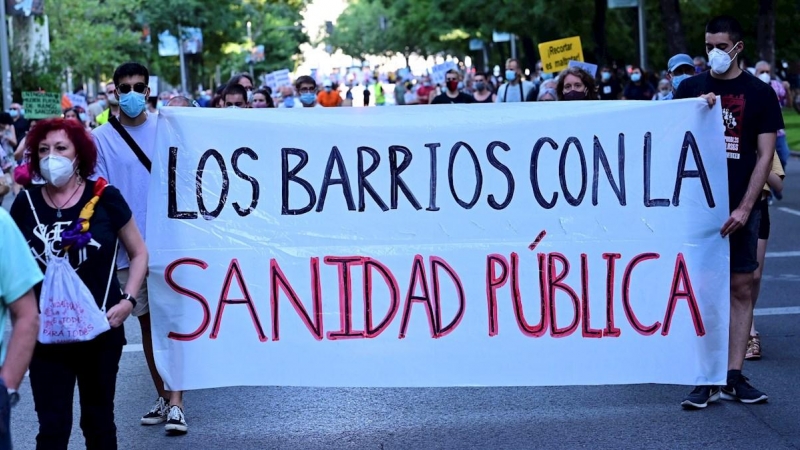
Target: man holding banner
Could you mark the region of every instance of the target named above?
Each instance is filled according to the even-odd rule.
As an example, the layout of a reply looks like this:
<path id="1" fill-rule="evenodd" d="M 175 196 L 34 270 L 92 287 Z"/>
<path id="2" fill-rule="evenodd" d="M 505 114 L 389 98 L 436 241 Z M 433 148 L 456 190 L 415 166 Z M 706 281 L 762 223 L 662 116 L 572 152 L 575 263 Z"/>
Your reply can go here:
<path id="1" fill-rule="evenodd" d="M 728 168 L 728 186 L 731 214 L 720 230 L 722 236 L 730 238 L 730 328 L 727 385 L 721 389 L 715 386 L 697 386 L 682 403 L 683 407 L 692 409 L 703 408 L 720 397 L 727 400 L 737 400 L 748 404 L 768 401 L 767 395 L 750 385 L 741 372 L 753 317 L 753 307 L 751 295 L 754 271 L 758 268 L 757 256 L 757 243 L 760 218 L 760 210 L 754 206 L 766 181 L 774 154 L 777 131 L 784 127 L 780 106 L 770 87 L 739 67 L 734 61 L 744 49 L 742 26 L 733 17 L 719 15 L 706 25 L 705 42 L 711 70 L 682 81 L 675 95 L 675 99 L 704 97 L 712 107 L 719 97 L 722 105 Z"/>

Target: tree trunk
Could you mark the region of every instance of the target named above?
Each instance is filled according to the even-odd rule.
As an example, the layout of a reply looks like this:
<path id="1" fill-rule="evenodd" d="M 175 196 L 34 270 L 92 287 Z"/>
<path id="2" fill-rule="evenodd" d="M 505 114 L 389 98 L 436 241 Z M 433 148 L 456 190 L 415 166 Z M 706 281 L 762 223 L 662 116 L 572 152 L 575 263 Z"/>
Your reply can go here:
<path id="1" fill-rule="evenodd" d="M 521 36 L 521 41 L 523 49 L 527 62 L 526 66 L 531 68 L 532 73 L 537 63 L 537 50 L 534 44 L 533 40 L 531 36 L 526 34 L 526 35 Z"/>
<path id="2" fill-rule="evenodd" d="M 687 46 L 682 24 L 679 6 L 679 0 L 660 0 L 660 7 L 666 32 L 668 52 L 670 57 L 679 53 L 687 53 Z"/>
<path id="3" fill-rule="evenodd" d="M 594 54 L 597 65 L 601 66 L 608 64 L 607 51 L 606 28 L 606 16 L 608 1 L 606 0 L 595 0 L 595 13 L 592 27 L 593 37 L 595 44 Z"/>
<path id="4" fill-rule="evenodd" d="M 775 65 L 775 12 L 776 0 L 759 0 L 757 39 L 759 58 L 769 63 L 774 70 L 776 70 Z"/>

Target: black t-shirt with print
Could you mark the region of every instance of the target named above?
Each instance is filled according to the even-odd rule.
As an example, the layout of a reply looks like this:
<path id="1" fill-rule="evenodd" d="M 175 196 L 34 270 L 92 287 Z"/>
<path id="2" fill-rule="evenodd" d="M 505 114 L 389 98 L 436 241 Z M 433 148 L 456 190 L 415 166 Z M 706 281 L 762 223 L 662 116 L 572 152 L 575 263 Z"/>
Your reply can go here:
<path id="1" fill-rule="evenodd" d="M 693 98 L 712 92 L 716 94 L 721 102 L 725 134 L 728 168 L 729 201 L 731 210 L 737 209 L 745 194 L 756 163 L 758 148 L 758 134 L 775 133 L 784 126 L 781 110 L 777 97 L 770 86 L 744 70 L 737 78 L 730 80 L 720 80 L 712 77 L 708 71 L 689 78 L 681 82 L 674 99 Z"/>
<path id="2" fill-rule="evenodd" d="M 468 104 L 475 103 L 475 99 L 471 96 L 460 91 L 457 96 L 453 98 L 449 96 L 445 93 L 440 94 L 433 99 L 432 104 Z"/>
<path id="3" fill-rule="evenodd" d="M 94 214 L 90 220 L 91 241 L 82 249 L 68 251 L 70 264 L 95 298 L 99 309 L 102 304 L 111 273 L 111 284 L 108 290 L 107 310 L 120 302 L 120 285 L 112 266 L 115 262 L 113 258 L 119 231 L 132 217 L 131 211 L 119 191 L 114 187 L 109 185 L 105 189 L 96 205 Z M 93 196 L 95 181 L 85 181 L 86 185 L 79 201 L 73 207 L 61 210 L 62 217 L 57 219 L 57 210 L 51 207 L 45 202 L 41 185 L 29 190 L 30 196 L 41 224 L 46 228 L 43 233 L 37 229 L 37 223 L 24 192 L 19 194 L 12 205 L 10 213 L 26 240 L 42 271 L 46 271 L 45 245 L 58 256 L 64 255 L 61 243 L 61 232 L 66 229 L 79 218 L 80 211 Z M 41 285 L 36 287 L 38 296 Z M 123 336 L 122 327 L 118 327 Z"/>
<path id="4" fill-rule="evenodd" d="M 618 81 L 613 79 L 607 82 L 600 82 L 598 89 L 599 95 L 601 100 L 618 100 L 619 96 L 622 91 L 621 87 Z"/>

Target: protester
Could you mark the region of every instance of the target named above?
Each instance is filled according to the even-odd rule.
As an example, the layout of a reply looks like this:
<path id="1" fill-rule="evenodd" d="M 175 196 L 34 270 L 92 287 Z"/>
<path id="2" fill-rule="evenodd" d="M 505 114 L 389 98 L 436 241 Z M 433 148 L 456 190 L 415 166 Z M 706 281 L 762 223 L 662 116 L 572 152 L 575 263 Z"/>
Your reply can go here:
<path id="1" fill-rule="evenodd" d="M 594 77 L 586 71 L 578 67 L 572 67 L 563 71 L 559 76 L 556 91 L 559 100 L 564 100 L 568 101 L 577 100 L 596 100 L 598 99 Z"/>
<path id="2" fill-rule="evenodd" d="M 787 86 L 788 83 L 775 79 L 772 73 L 770 64 L 765 61 L 759 61 L 755 67 L 755 75 L 764 82 L 770 85 L 777 95 L 781 107 L 785 107 L 788 103 L 789 98 Z M 778 130 L 776 145 L 776 150 L 782 166 L 785 170 L 790 154 L 790 150 L 787 142 L 785 129 Z"/>
<path id="3" fill-rule="evenodd" d="M 118 66 L 114 74 L 114 85 L 118 88 L 114 95 L 120 104 L 121 112 L 118 120 L 96 128 L 93 133 L 98 152 L 97 173 L 118 188 L 130 206 L 137 225 L 143 236 L 146 236 L 147 201 L 151 159 L 155 153 L 157 116 L 147 114 L 145 110 L 145 99 L 148 93 L 149 71 L 141 64 L 130 62 Z M 137 303 L 132 313 L 140 322 L 143 350 L 158 397 L 152 409 L 140 419 L 143 425 L 154 425 L 166 422 L 165 428 L 168 432 L 185 433 L 188 429 L 184 415 L 182 392 L 168 392 L 155 366 L 153 357 L 152 336 L 147 286 L 145 282 L 140 289 L 129 291 L 136 294 Z M 124 288 L 133 277 L 126 246 L 120 247 L 117 263 L 117 275 Z"/>
<path id="4" fill-rule="evenodd" d="M 89 341 L 80 342 L 36 344 L 30 366 L 30 383 L 39 422 L 37 448 L 52 449 L 67 449 L 72 426 L 73 394 L 77 380 L 80 399 L 81 418 L 80 422 L 88 449 L 117 449 L 116 426 L 114 422 L 114 399 L 118 369 L 125 338 L 123 323 L 136 305 L 136 294 L 147 273 L 147 249 L 127 204 L 118 190 L 101 179 L 93 181 L 88 178 L 94 174 L 97 150 L 89 134 L 77 121 L 57 118 L 40 121 L 28 136 L 32 171 L 44 178 L 47 184 L 32 188 L 15 199 L 10 212 L 43 271 L 63 257 L 76 273 L 106 317 L 111 328 Z M 131 275 L 124 292 L 113 271 L 118 240 L 127 248 L 130 259 Z M 45 283 L 59 272 L 46 271 Z M 74 297 L 63 300 L 78 301 Z"/>
<path id="5" fill-rule="evenodd" d="M 0 176 L 4 176 L 5 173 L 13 169 L 15 162 L 14 154 L 18 143 L 16 136 L 13 119 L 9 113 L 0 113 L 0 167 L 2 170 Z"/>
<path id="6" fill-rule="evenodd" d="M 296 98 L 294 94 L 294 88 L 291 86 L 282 86 L 280 89 L 281 97 L 281 101 L 278 107 L 281 108 L 292 108 L 299 103 L 299 99 Z"/>
<path id="7" fill-rule="evenodd" d="M 708 66 L 705 57 L 701 56 L 698 56 L 694 58 L 693 63 L 695 70 L 695 74 L 698 74 L 704 72 L 708 70 Z"/>
<path id="8" fill-rule="evenodd" d="M 363 106 L 367 108 L 370 104 L 371 90 L 370 92 L 369 86 L 367 83 L 364 87 L 363 92 Z"/>
<path id="9" fill-rule="evenodd" d="M 223 93 L 224 108 L 249 108 L 250 106 L 247 100 L 248 96 L 248 92 L 245 88 L 238 84 L 229 84 Z"/>
<path id="10" fill-rule="evenodd" d="M 107 109 L 96 118 L 97 125 L 100 126 L 108 122 L 110 116 L 119 117 L 120 108 L 118 99 L 115 95 L 116 89 L 114 82 L 110 82 L 106 84 L 105 88 L 109 109 Z"/>
<path id="11" fill-rule="evenodd" d="M 299 100 L 303 107 L 322 107 L 317 102 L 317 85 L 315 80 L 309 76 L 300 76 L 295 82 L 295 89 L 299 96 Z"/>
<path id="12" fill-rule="evenodd" d="M 323 90 L 317 94 L 317 101 L 321 106 L 326 107 L 340 107 L 342 104 L 342 99 L 340 94 L 338 90 L 333 88 L 333 83 L 329 80 L 325 80 L 323 83 Z"/>
<path id="13" fill-rule="evenodd" d="M 528 94 L 534 87 L 533 83 L 523 79 L 521 69 L 518 60 L 512 58 L 506 61 L 506 69 L 505 74 L 506 82 L 497 90 L 496 102 L 501 103 L 524 102 Z"/>
<path id="14" fill-rule="evenodd" d="M 658 84 L 658 90 L 656 94 L 652 100 L 656 101 L 673 100 L 673 93 L 671 84 L 669 80 L 665 78 L 660 80 Z"/>
<path id="15" fill-rule="evenodd" d="M 15 137 L 17 141 L 22 141 L 29 130 L 31 125 L 29 121 L 24 117 L 25 113 L 21 104 L 16 102 L 11 104 L 8 112 L 12 119 L 15 132 Z"/>
<path id="16" fill-rule="evenodd" d="M 558 101 L 558 95 L 556 89 L 542 86 L 539 91 L 539 94 L 536 101 Z"/>
<path id="17" fill-rule="evenodd" d="M 404 96 L 404 105 L 413 105 L 417 104 L 418 98 L 413 85 L 410 81 L 405 83 L 406 92 Z"/>
<path id="18" fill-rule="evenodd" d="M 758 234 L 757 258 L 759 266 L 754 273 L 752 292 L 752 303 L 754 309 L 759 297 L 768 240 L 770 235 L 770 231 L 769 198 L 772 192 L 780 193 L 783 188 L 783 179 L 785 175 L 783 167 L 777 153 L 774 153 L 771 169 L 767 179 L 767 184 L 763 187 L 760 199 L 756 207 L 760 209 L 761 217 Z M 755 327 L 755 319 L 753 319 L 747 344 L 745 356 L 745 360 L 755 360 L 762 358 L 762 349 L 760 336 Z"/>
<path id="19" fill-rule="evenodd" d="M 601 71 L 600 82 L 598 86 L 600 100 L 619 100 L 622 93 L 622 89 L 620 83 L 609 66 L 604 66 Z"/>
<path id="20" fill-rule="evenodd" d="M 458 86 L 460 81 L 460 75 L 458 71 L 454 69 L 450 69 L 445 75 L 446 91 L 434 98 L 431 104 L 457 104 L 474 103 L 475 101 L 473 97 L 458 90 Z"/>
<path id="21" fill-rule="evenodd" d="M 223 94 L 228 84 L 223 85 L 219 86 L 216 90 L 214 95 L 210 102 L 209 106 L 213 108 L 224 108 L 224 101 Z"/>
<path id="22" fill-rule="evenodd" d="M 417 99 L 416 104 L 429 104 L 431 100 L 431 94 L 435 91 L 435 87 L 433 85 L 429 76 L 424 76 L 422 79 L 422 84 L 416 91 Z"/>
<path id="23" fill-rule="evenodd" d="M 253 99 L 252 108 L 275 108 L 274 102 L 269 91 L 265 89 L 259 89 L 254 92 Z"/>
<path id="24" fill-rule="evenodd" d="M 108 106 L 107 96 L 105 92 L 98 92 L 96 98 L 94 102 L 88 105 L 87 111 L 88 115 L 88 119 L 91 125 L 96 127 L 96 121 L 98 116 L 102 114 Z"/>
<path id="25" fill-rule="evenodd" d="M 476 91 L 473 93 L 474 103 L 492 103 L 496 102 L 496 95 L 492 91 L 488 82 L 486 74 L 478 71 L 473 78 L 473 85 Z"/>
<path id="26" fill-rule="evenodd" d="M 401 105 L 405 105 L 405 99 L 406 87 L 402 80 L 398 76 L 395 83 L 394 90 L 395 104 L 399 106 Z"/>
<path id="27" fill-rule="evenodd" d="M 672 87 L 673 97 L 679 86 L 684 80 L 696 74 L 692 59 L 687 54 L 677 54 L 668 60 L 668 71 L 665 79 L 669 80 Z"/>
<path id="28" fill-rule="evenodd" d="M 12 449 L 10 426 L 11 409 L 21 400 L 18 390 L 28 368 L 34 350 L 39 329 L 38 304 L 33 290 L 43 279 L 42 273 L 33 257 L 24 237 L 7 212 L 0 207 L 0 253 L 3 263 L 0 271 L 0 449 L 7 450 Z M 12 327 L 10 337 L 6 339 L 7 310 L 9 311 Z M 68 409 L 72 412 L 72 404 Z"/>
<path id="29" fill-rule="evenodd" d="M 655 94 L 655 89 L 647 80 L 646 75 L 643 70 L 635 66 L 632 69 L 630 77 L 630 83 L 625 87 L 622 100 L 651 100 Z"/>
<path id="30" fill-rule="evenodd" d="M 767 401 L 767 395 L 752 386 L 741 373 L 753 319 L 753 295 L 754 273 L 759 266 L 757 255 L 758 230 L 762 212 L 755 206 L 769 173 L 774 153 L 777 131 L 784 127 L 779 102 L 771 88 L 757 78 L 742 70 L 733 62 L 744 50 L 742 27 L 737 20 L 729 16 L 720 16 L 712 19 L 706 26 L 705 43 L 711 69 L 681 82 L 675 99 L 702 97 L 712 106 L 721 99 L 726 140 L 730 217 L 720 230 L 722 237 L 729 237 L 731 274 L 730 285 L 730 332 L 727 383 L 721 390 L 715 386 L 697 386 L 681 404 L 687 408 L 703 408 L 720 397 L 727 400 L 738 400 L 744 403 L 757 403 Z"/>
<path id="31" fill-rule="evenodd" d="M 174 96 L 167 102 L 166 106 L 175 107 L 199 107 L 199 104 L 195 101 L 188 98 L 184 96 Z"/>
<path id="32" fill-rule="evenodd" d="M 245 99 L 247 104 L 250 105 L 252 102 L 255 89 L 254 81 L 250 74 L 246 73 L 240 73 L 233 76 L 226 84 L 226 86 L 239 85 L 245 89 L 246 93 Z"/>

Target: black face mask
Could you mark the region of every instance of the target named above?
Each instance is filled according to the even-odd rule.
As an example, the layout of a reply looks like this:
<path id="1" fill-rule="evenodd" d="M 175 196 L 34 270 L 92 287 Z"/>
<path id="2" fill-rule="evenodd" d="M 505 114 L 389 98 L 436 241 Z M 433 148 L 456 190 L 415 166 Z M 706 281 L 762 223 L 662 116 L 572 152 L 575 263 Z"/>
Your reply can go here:
<path id="1" fill-rule="evenodd" d="M 582 100 L 586 99 L 587 95 L 585 91 L 574 91 L 574 90 L 564 94 L 564 100 L 567 101 L 578 100 Z"/>

